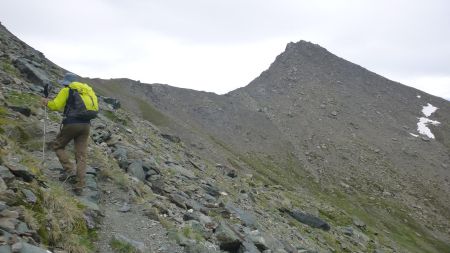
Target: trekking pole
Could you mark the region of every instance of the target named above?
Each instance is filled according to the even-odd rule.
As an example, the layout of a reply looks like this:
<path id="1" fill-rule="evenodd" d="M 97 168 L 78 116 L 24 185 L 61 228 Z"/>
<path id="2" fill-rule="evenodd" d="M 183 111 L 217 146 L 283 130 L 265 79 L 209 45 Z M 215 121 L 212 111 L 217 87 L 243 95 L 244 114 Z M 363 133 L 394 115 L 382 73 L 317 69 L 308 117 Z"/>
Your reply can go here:
<path id="1" fill-rule="evenodd" d="M 45 162 L 45 154 L 46 136 L 46 130 L 47 112 L 47 105 L 45 105 L 44 114 L 44 126 L 43 131 L 44 129 L 43 137 L 42 154 L 42 163 L 44 166 Z M 49 92 L 49 85 L 47 82 L 44 87 L 44 91 L 43 91 L 45 98 L 48 98 Z"/>

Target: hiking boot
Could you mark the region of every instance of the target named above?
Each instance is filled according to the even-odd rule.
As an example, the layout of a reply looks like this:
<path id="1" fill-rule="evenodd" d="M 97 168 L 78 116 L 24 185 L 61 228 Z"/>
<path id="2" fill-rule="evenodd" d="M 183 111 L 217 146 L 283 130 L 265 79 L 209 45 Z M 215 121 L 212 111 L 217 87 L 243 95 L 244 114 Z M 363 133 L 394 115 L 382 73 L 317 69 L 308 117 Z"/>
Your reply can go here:
<path id="1" fill-rule="evenodd" d="M 76 176 L 75 172 L 70 172 L 62 171 L 59 177 L 59 180 L 63 182 L 75 183 Z"/>
<path id="2" fill-rule="evenodd" d="M 78 196 L 82 196 L 83 194 L 83 188 L 73 188 L 73 190 L 74 194 Z"/>

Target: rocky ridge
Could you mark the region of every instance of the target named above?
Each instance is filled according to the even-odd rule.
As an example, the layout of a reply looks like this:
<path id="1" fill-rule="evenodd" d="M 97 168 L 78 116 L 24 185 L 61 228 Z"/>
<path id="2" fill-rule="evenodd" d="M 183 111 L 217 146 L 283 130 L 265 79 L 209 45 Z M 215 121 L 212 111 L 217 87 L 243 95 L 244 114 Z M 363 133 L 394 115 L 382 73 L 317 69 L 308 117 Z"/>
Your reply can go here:
<path id="1" fill-rule="evenodd" d="M 324 197 L 312 194 L 315 184 L 301 187 L 270 181 L 264 172 L 245 163 L 225 142 L 198 142 L 196 147 L 210 145 L 218 156 L 202 156 L 202 149 L 185 144 L 183 139 L 167 131 L 165 125 L 174 118 L 161 113 L 145 100 L 137 107 L 150 114 L 132 114 L 130 107 L 120 108 L 127 101 L 104 96 L 109 94 L 99 87 L 102 107 L 100 117 L 93 122 L 89 158 L 91 168 L 88 173 L 88 191 L 81 199 L 70 195 L 70 182 L 60 183 L 57 178 L 60 167 L 51 153 L 41 164 L 42 124 L 44 113 L 39 104 L 41 84 L 59 79 L 64 71 L 45 59 L 43 55 L 27 46 L 0 26 L 1 92 L 0 100 L 1 176 L 0 212 L 0 252 L 44 252 L 48 249 L 54 252 L 110 252 L 125 248 L 139 252 L 377 252 L 410 252 L 409 244 L 405 245 L 402 236 L 406 236 L 405 241 L 416 245 L 423 252 L 438 252 L 449 246 L 423 232 L 423 240 L 409 239 L 410 233 L 403 226 L 381 228 L 358 211 L 352 213 Z M 57 134 L 60 118 L 57 113 L 49 113 L 47 139 Z M 386 191 L 385 196 L 367 200 L 376 212 L 385 209 L 391 193 Z M 201 115 L 216 115 L 208 110 L 212 108 L 221 115 L 213 94 L 208 94 L 210 106 L 202 110 L 201 104 L 197 107 Z M 342 191 L 355 194 L 356 189 L 349 180 L 341 182 Z M 270 125 L 269 131 L 278 132 L 278 125 L 265 123 L 264 116 L 251 116 L 254 121 Z M 411 217 L 403 216 L 403 223 L 413 226 L 417 225 Z M 434 215 L 420 205 L 416 207 L 428 215 Z M 293 174 L 292 181 L 301 180 L 301 174 Z M 167 86 L 157 86 L 152 89 L 171 90 Z M 23 68 L 15 59 L 29 63 Z M 279 146 L 285 148 L 286 140 L 280 139 Z M 162 100 L 165 96 L 155 96 L 154 101 Z M 443 229 L 448 229 L 448 224 L 443 223 Z M 393 213 L 403 214 L 394 208 Z M 221 160 L 226 155 L 230 160 Z M 74 213 L 66 218 L 65 213 Z M 249 110 L 240 112 L 245 115 Z"/>

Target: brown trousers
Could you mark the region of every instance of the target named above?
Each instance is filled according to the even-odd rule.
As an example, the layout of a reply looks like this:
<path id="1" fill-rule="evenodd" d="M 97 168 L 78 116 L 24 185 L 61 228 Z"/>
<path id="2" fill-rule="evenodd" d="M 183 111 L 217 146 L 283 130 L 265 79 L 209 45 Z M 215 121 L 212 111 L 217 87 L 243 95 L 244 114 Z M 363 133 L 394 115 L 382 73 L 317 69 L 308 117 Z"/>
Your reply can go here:
<path id="1" fill-rule="evenodd" d="M 67 124 L 63 126 L 60 132 L 52 144 L 52 148 L 55 152 L 58 158 L 66 173 L 75 173 L 74 166 L 70 161 L 68 156 L 65 150 L 66 145 L 72 140 L 74 140 L 76 167 L 77 182 L 75 187 L 81 189 L 85 186 L 86 160 L 86 154 L 87 152 L 90 124 L 82 123 L 75 123 L 73 124 Z"/>

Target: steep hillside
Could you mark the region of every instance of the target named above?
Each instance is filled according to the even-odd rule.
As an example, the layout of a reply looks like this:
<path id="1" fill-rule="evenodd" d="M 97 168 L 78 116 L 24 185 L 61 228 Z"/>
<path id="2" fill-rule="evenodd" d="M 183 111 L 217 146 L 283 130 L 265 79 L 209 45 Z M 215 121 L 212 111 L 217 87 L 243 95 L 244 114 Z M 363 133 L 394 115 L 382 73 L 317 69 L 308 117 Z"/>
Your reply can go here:
<path id="1" fill-rule="evenodd" d="M 318 46 L 306 42 L 292 43 L 261 76 L 245 87 L 221 96 L 216 94 L 176 88 L 160 84 L 145 84 L 127 79 L 87 79 L 101 96 L 101 115 L 92 123 L 87 193 L 81 199 L 70 195 L 70 182 L 58 182 L 60 166 L 51 151 L 43 161 L 42 152 L 44 110 L 38 105 L 43 84 L 51 83 L 57 87 L 56 82 L 65 71 L 46 59 L 43 54 L 31 48 L 0 26 L 0 123 L 0 251 L 44 252 L 48 249 L 54 252 L 214 252 L 249 253 L 348 252 L 446 252 L 450 247 L 448 240 L 450 232 L 448 132 L 448 102 L 388 80 L 335 56 Z M 427 118 L 442 122 L 431 129 L 436 139 L 417 134 L 418 117 L 425 117 L 420 110 L 429 103 L 439 108 Z M 52 111 L 47 120 L 46 138 L 51 140 L 58 130 L 61 115 Z"/>
<path id="2" fill-rule="evenodd" d="M 113 86 L 117 88 L 124 103 L 132 109 L 136 102 L 128 96 L 136 96 L 150 104 L 169 119 L 165 127 L 180 134 L 185 140 L 205 156 L 214 157 L 231 167 L 248 169 L 259 172 L 269 184 L 280 184 L 298 191 L 307 191 L 315 197 L 324 199 L 351 212 L 369 212 L 374 223 L 386 216 L 393 216 L 379 225 L 390 228 L 390 224 L 406 225 L 405 230 L 414 231 L 416 226 L 426 226 L 439 238 L 443 240 L 448 236 L 449 204 L 449 115 L 445 113 L 450 105 L 447 101 L 389 80 L 334 55 L 317 45 L 303 41 L 289 44 L 286 49 L 267 70 L 247 86 L 222 96 L 156 84 L 143 84 L 130 80 L 91 80 L 99 87 L 107 90 Z M 429 104 L 439 108 L 428 118 L 441 122 L 438 126 L 429 125 L 436 139 L 418 133 L 419 118 L 426 117 L 421 110 Z M 402 224 L 397 215 L 414 217 L 414 224 Z M 400 210 L 394 216 L 388 212 L 393 209 Z M 380 204 L 374 199 L 379 199 L 388 203 Z M 379 206 L 381 210 L 373 209 L 373 204 Z"/>

